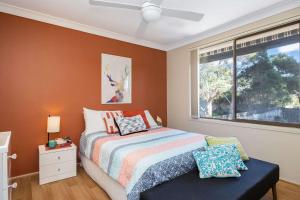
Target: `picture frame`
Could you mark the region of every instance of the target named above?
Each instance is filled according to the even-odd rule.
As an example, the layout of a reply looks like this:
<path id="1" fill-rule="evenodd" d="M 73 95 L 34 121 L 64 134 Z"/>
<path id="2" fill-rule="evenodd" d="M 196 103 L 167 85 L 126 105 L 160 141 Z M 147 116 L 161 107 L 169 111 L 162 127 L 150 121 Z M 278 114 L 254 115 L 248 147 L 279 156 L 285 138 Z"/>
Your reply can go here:
<path id="1" fill-rule="evenodd" d="M 131 58 L 113 55 L 101 53 L 101 104 L 128 104 L 132 103 L 132 60 Z"/>

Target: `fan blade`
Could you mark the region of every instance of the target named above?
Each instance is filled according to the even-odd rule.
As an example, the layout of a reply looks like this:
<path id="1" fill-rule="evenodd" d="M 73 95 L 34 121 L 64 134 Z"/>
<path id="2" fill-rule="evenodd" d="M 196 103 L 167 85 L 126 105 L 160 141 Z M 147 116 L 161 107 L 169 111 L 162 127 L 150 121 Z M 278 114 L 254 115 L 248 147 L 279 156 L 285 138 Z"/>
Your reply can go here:
<path id="1" fill-rule="evenodd" d="M 142 20 L 139 25 L 138 27 L 135 35 L 137 36 L 135 37 L 141 38 L 139 37 L 143 37 L 142 36 L 146 30 L 148 24 L 147 23 L 145 20 Z"/>
<path id="2" fill-rule="evenodd" d="M 157 5 L 161 5 L 163 1 L 164 0 L 151 0 L 147 2 Z"/>
<path id="3" fill-rule="evenodd" d="M 99 6 L 104 6 L 109 7 L 120 8 L 136 10 L 141 10 L 142 8 L 142 6 L 130 4 L 126 4 L 117 2 L 111 2 L 103 0 L 89 0 L 90 5 Z"/>
<path id="4" fill-rule="evenodd" d="M 190 11 L 176 10 L 172 9 L 162 8 L 162 15 L 168 16 L 171 17 L 180 18 L 193 21 L 199 21 L 203 18 L 204 14 L 200 13 L 198 13 Z"/>

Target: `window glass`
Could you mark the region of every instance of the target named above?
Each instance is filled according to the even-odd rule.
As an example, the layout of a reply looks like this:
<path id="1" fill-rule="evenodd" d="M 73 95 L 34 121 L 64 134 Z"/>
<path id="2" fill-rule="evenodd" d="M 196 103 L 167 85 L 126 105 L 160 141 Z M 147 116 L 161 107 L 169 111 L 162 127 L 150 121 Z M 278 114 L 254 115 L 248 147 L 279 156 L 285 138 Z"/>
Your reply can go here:
<path id="1" fill-rule="evenodd" d="M 231 107 L 232 99 L 232 69 L 233 65 L 232 48 L 232 42 L 228 42 L 211 48 L 200 50 L 199 71 L 198 69 L 199 77 L 199 109 L 200 117 L 210 118 L 231 119 L 232 117 L 232 105 Z"/>
<path id="2" fill-rule="evenodd" d="M 276 122 L 287 123 L 300 123 L 300 75 L 299 24 L 286 27 L 272 31 L 242 39 L 237 41 L 236 49 L 237 55 L 237 73 L 236 77 L 237 82 L 236 105 L 237 111 L 236 115 L 237 119 L 241 119 Z"/>

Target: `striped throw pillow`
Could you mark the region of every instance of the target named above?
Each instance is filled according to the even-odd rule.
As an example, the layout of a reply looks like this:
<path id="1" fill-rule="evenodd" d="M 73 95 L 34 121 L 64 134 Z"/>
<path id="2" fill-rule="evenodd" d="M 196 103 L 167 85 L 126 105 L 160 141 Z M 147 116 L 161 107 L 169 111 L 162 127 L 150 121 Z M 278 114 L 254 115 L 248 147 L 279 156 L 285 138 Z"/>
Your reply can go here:
<path id="1" fill-rule="evenodd" d="M 107 133 L 110 134 L 114 134 L 119 133 L 119 130 L 115 123 L 115 118 L 118 117 L 123 117 L 123 115 L 122 111 L 107 111 L 103 113 L 103 120 L 106 127 Z"/>

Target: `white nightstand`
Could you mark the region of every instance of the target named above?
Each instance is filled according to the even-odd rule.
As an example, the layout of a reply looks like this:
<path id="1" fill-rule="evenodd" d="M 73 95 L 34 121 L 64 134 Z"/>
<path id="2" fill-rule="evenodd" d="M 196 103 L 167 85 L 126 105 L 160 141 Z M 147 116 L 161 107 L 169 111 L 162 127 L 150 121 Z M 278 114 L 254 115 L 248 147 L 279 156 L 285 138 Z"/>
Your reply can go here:
<path id="1" fill-rule="evenodd" d="M 58 149 L 48 150 L 45 149 L 45 145 L 39 145 L 39 184 L 43 184 L 63 179 L 71 177 L 76 176 L 76 148 L 77 148 L 75 144 L 73 144 L 69 147 L 62 148 Z"/>

